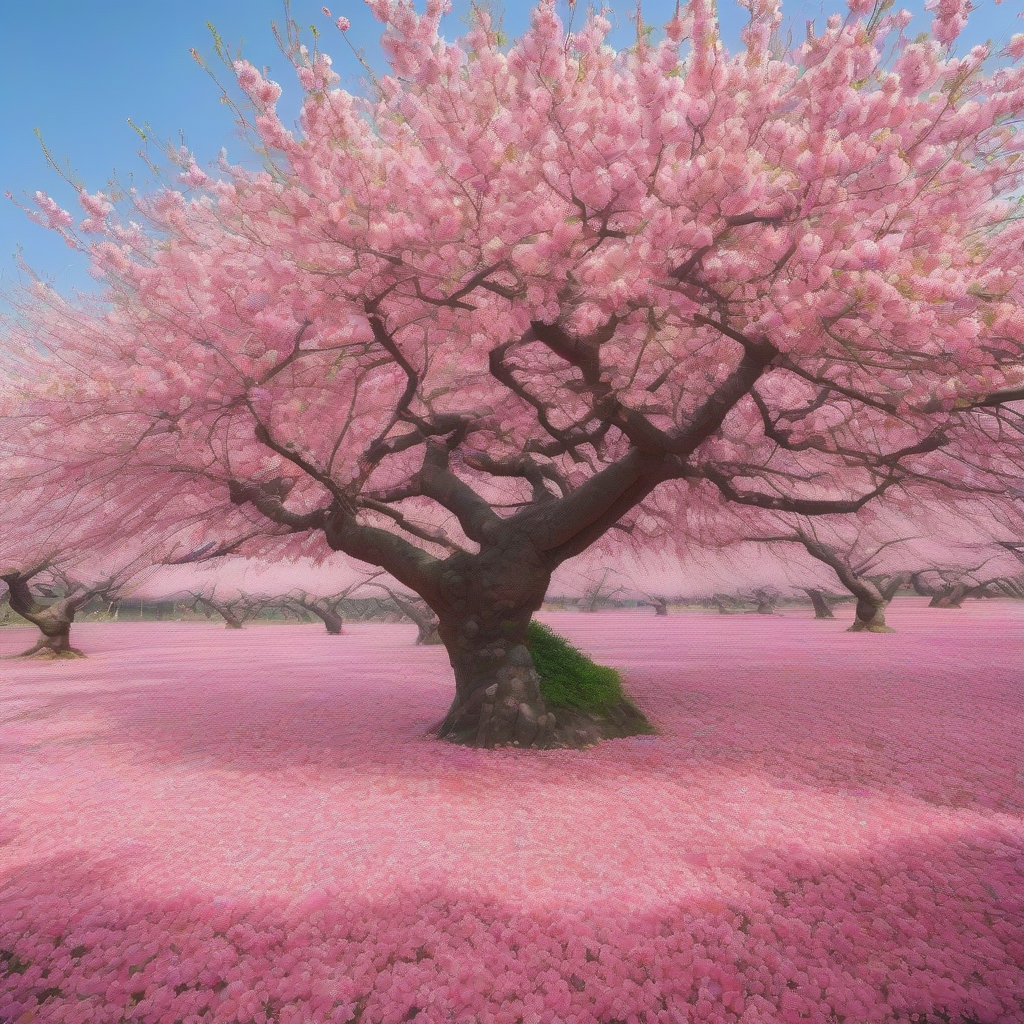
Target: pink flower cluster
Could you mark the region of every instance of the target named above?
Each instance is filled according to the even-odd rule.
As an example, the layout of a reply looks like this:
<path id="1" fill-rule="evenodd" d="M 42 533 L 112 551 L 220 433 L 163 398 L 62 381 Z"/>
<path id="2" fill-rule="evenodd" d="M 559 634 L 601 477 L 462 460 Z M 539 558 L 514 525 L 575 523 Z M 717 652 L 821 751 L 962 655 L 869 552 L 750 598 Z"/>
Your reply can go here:
<path id="1" fill-rule="evenodd" d="M 1022 609 L 995 600 L 948 612 L 899 598 L 888 610 L 893 635 L 848 634 L 843 621 L 815 622 L 803 612 L 774 617 L 553 613 L 540 616 L 601 662 L 620 667 L 630 691 L 661 729 L 660 735 L 608 742 L 586 752 L 485 751 L 454 747 L 423 737 L 451 699 L 451 672 L 444 649 L 413 647 L 413 626 L 356 623 L 336 638 L 313 626 L 261 626 L 233 635 L 214 625 L 171 623 L 82 624 L 75 629 L 87 661 L 44 665 L 4 662 L 0 707 L 5 784 L 0 790 L 0 1020 L 25 1022 L 349 1022 L 689 1022 L 890 1021 L 939 1012 L 993 1024 L 1024 1018 L 1024 777 L 1009 752 L 1022 749 Z M 0 632 L 0 654 L 26 647 L 26 629 Z"/>

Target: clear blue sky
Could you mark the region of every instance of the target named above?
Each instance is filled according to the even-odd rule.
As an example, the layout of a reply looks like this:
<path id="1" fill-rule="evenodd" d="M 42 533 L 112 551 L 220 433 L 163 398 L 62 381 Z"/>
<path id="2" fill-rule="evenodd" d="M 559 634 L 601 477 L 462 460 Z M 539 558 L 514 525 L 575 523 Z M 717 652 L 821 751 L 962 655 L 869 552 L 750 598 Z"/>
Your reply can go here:
<path id="1" fill-rule="evenodd" d="M 283 23 L 282 0 L 0 0 L 0 293 L 18 279 L 14 254 L 20 244 L 25 260 L 64 292 L 92 287 L 83 261 L 54 235 L 31 222 L 2 194 L 7 191 L 22 199 L 41 188 L 78 213 L 71 189 L 47 166 L 34 133 L 36 127 L 59 162 L 66 162 L 91 191 L 103 188 L 113 171 L 124 181 L 131 175 L 140 189 L 149 179 L 148 167 L 138 158 L 140 139 L 126 122 L 150 123 L 157 138 L 177 140 L 181 132 L 201 165 L 207 166 L 224 146 L 235 161 L 245 155 L 226 106 L 219 103 L 215 86 L 189 55 L 193 45 L 216 66 L 207 20 L 213 23 L 226 43 L 259 66 L 267 66 L 286 91 L 278 109 L 287 114 L 296 109 L 297 90 L 290 66 L 276 47 L 270 22 Z M 976 0 L 978 7 L 958 45 L 958 52 L 989 38 L 999 45 L 1024 28 L 1018 16 L 1024 0 L 1009 0 L 997 7 L 992 0 Z M 292 14 L 301 26 L 315 24 L 321 32 L 321 48 L 332 55 L 344 88 L 358 92 L 362 69 L 314 0 L 292 0 Z M 336 0 L 327 4 L 335 17 L 343 14 L 353 23 L 349 36 L 376 70 L 385 68 L 377 43 L 381 29 L 360 0 Z M 807 19 L 815 19 L 820 29 L 829 13 L 846 10 L 843 0 L 783 0 L 785 19 L 799 42 Z M 635 0 L 613 0 L 613 46 L 626 46 L 633 42 Z M 722 32 L 727 49 L 739 48 L 739 30 L 747 16 L 732 0 L 719 0 Z M 526 28 L 531 4 L 528 0 L 503 0 L 506 33 L 515 38 Z M 671 16 L 676 0 L 643 0 L 644 21 L 660 26 Z M 470 0 L 457 0 L 442 29 L 449 39 L 461 35 Z M 924 0 L 897 2 L 916 14 L 908 35 L 927 29 L 931 17 L 923 12 Z"/>

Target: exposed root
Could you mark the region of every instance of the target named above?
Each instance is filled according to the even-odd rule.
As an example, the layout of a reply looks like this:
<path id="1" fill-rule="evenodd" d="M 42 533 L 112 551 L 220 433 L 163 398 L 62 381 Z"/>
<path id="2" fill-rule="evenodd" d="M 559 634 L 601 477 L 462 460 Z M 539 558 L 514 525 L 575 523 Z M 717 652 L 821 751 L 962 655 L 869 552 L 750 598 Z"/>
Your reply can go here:
<path id="1" fill-rule="evenodd" d="M 7 656 L 8 659 L 16 659 L 31 658 L 47 660 L 71 660 L 86 657 L 85 653 L 77 649 L 69 647 L 57 650 L 44 644 L 39 644 L 27 650 L 14 655 Z"/>

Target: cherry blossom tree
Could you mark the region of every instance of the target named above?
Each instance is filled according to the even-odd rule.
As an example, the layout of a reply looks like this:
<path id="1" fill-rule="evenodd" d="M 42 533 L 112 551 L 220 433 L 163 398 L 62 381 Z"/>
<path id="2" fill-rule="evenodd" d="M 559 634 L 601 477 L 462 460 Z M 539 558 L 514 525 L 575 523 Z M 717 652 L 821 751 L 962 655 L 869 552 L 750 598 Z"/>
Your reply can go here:
<path id="1" fill-rule="evenodd" d="M 908 16 L 859 0 L 788 56 L 769 45 L 782 14 L 778 0 L 751 0 L 743 53 L 725 54 L 710 0 L 690 0 L 666 26 L 663 40 L 616 53 L 604 44 L 610 22 L 597 12 L 567 36 L 550 1 L 536 7 L 529 31 L 505 52 L 484 11 L 458 43 L 438 36 L 444 0 L 427 0 L 424 14 L 393 0 L 371 0 L 392 70 L 363 98 L 340 89 L 328 55 L 301 45 L 291 30 L 285 46 L 303 91 L 299 128 L 289 129 L 275 111 L 282 88 L 241 58 L 231 65 L 250 108 L 235 106 L 265 164 L 259 172 L 223 161 L 215 176 L 181 151 L 181 188 L 134 196 L 124 217 L 109 194 L 81 192 L 82 224 L 40 192 L 37 217 L 89 254 L 106 291 L 94 308 L 37 286 L 7 329 L 32 420 L 66 434 L 61 473 L 96 472 L 116 461 L 159 494 L 186 489 L 198 501 L 252 508 L 314 558 L 334 550 L 383 569 L 431 606 L 455 673 L 456 695 L 438 735 L 457 742 L 545 747 L 593 742 L 605 726 L 545 708 L 525 636 L 555 568 L 591 548 L 710 542 L 723 503 L 812 517 L 853 513 L 912 477 L 941 486 L 974 486 L 956 452 L 970 452 L 981 474 L 1003 439 L 984 428 L 1024 397 L 1020 190 L 1024 36 L 1015 36 L 993 72 L 986 47 L 952 55 L 965 4 L 940 4 L 930 38 L 901 40 Z M 876 622 L 877 594 L 859 577 L 867 623 Z"/>
<path id="2" fill-rule="evenodd" d="M 190 599 L 189 610 L 202 612 L 209 618 L 215 615 L 224 620 L 226 629 L 242 629 L 245 623 L 254 619 L 264 610 L 274 602 L 274 597 L 254 595 L 244 593 L 228 594 L 218 594 L 216 585 L 209 590 L 202 592 L 194 592 L 188 595 Z"/>
<path id="3" fill-rule="evenodd" d="M 892 549 L 904 549 L 903 558 L 911 557 L 905 553 L 906 543 L 916 537 L 894 535 L 889 522 L 879 529 L 868 528 L 861 520 L 839 518 L 815 520 L 804 518 L 790 521 L 791 531 L 762 537 L 767 543 L 790 542 L 802 545 L 807 553 L 833 570 L 841 583 L 856 599 L 855 620 L 849 631 L 878 633 L 894 631 L 885 622 L 885 608 L 902 587 L 909 583 L 910 570 L 891 566 Z"/>
<path id="4" fill-rule="evenodd" d="M 413 622 L 417 627 L 417 637 L 415 643 L 419 645 L 432 645 L 444 643 L 438 631 L 439 619 L 426 602 L 412 597 L 402 595 L 384 584 L 370 584 L 385 591 L 402 614 Z"/>
<path id="5" fill-rule="evenodd" d="M 12 610 L 39 629 L 41 636 L 35 644 L 16 657 L 76 658 L 86 656 L 71 644 L 70 631 L 78 611 L 95 598 L 113 601 L 148 564 L 142 563 L 122 567 L 101 578 L 86 582 L 73 578 L 60 567 L 43 562 L 22 571 L 6 571 L 0 577 L 7 588 L 7 601 Z"/>
<path id="6" fill-rule="evenodd" d="M 589 613 L 596 613 L 600 607 L 607 604 L 617 595 L 626 590 L 626 585 L 622 584 L 612 587 L 608 581 L 609 575 L 617 575 L 616 569 L 606 568 L 599 573 L 599 578 L 588 578 L 584 591 L 578 602 L 580 610 Z"/>
<path id="7" fill-rule="evenodd" d="M 750 600 L 754 603 L 757 614 L 765 614 L 767 615 L 776 614 L 776 606 L 781 595 L 775 588 L 769 587 L 758 587 L 753 590 Z"/>
<path id="8" fill-rule="evenodd" d="M 645 595 L 645 600 L 639 603 L 642 605 L 654 608 L 656 617 L 664 617 L 668 616 L 668 600 L 664 597 L 659 596 Z"/>
<path id="9" fill-rule="evenodd" d="M 325 596 L 311 595 L 302 589 L 288 595 L 285 601 L 286 606 L 290 606 L 307 611 L 320 618 L 329 634 L 340 635 L 343 631 L 343 620 L 340 610 L 342 604 L 349 596 L 381 574 L 380 572 L 367 575 L 336 594 Z"/>
<path id="10" fill-rule="evenodd" d="M 341 635 L 343 631 L 344 621 L 339 611 L 340 604 L 345 595 L 317 596 L 312 596 L 303 591 L 299 591 L 294 594 L 290 594 L 284 603 L 285 610 L 301 613 L 309 612 L 321 620 L 327 632 L 332 635 Z M 303 621 L 309 621 L 309 616 L 302 614 Z"/>
<path id="11" fill-rule="evenodd" d="M 712 603 L 721 615 L 736 613 L 742 611 L 739 601 L 729 595 L 721 594 L 714 594 L 711 599 Z"/>
<path id="12" fill-rule="evenodd" d="M 916 594 L 930 598 L 929 607 L 960 609 L 964 600 L 970 597 L 987 596 L 993 592 L 996 582 L 1004 577 L 999 574 L 980 575 L 983 564 L 972 567 L 959 566 L 945 567 L 932 567 L 911 572 L 908 581 Z"/>
<path id="13" fill-rule="evenodd" d="M 821 588 L 803 588 L 811 602 L 815 615 L 815 619 L 834 619 L 835 615 L 830 604 L 830 599 L 831 595 L 826 594 Z"/>
<path id="14" fill-rule="evenodd" d="M 120 489 L 109 486 L 78 487 L 72 482 L 58 490 L 21 479 L 25 462 L 0 458 L 0 575 L 10 609 L 40 630 L 40 640 L 22 655 L 55 658 L 81 657 L 83 653 L 71 645 L 70 631 L 78 611 L 96 597 L 111 601 L 137 584 L 162 556 L 176 547 L 175 535 L 187 530 L 187 522 L 169 515 L 161 530 L 150 529 L 148 517 L 130 514 L 118 524 L 127 527 L 128 537 L 118 542 L 114 499 Z"/>

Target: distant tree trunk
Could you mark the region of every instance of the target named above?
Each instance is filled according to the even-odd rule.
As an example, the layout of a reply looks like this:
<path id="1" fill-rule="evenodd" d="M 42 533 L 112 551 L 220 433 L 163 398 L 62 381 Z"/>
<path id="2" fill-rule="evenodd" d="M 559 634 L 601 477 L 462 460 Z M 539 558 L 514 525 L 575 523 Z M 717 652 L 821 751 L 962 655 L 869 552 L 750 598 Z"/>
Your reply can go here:
<path id="1" fill-rule="evenodd" d="M 774 615 L 776 611 L 777 596 L 768 592 L 761 590 L 757 590 L 754 594 L 756 605 L 756 613 L 761 614 Z"/>
<path id="2" fill-rule="evenodd" d="M 314 608 L 314 613 L 320 617 L 324 624 L 327 633 L 331 635 L 343 635 L 343 619 L 339 615 L 327 608 Z"/>
<path id="3" fill-rule="evenodd" d="M 723 615 L 732 613 L 730 609 L 726 606 L 724 598 L 720 596 L 716 595 L 712 600 L 719 613 Z"/>
<path id="4" fill-rule="evenodd" d="M 858 586 L 854 593 L 857 598 L 855 620 L 849 631 L 894 632 L 886 623 L 884 611 L 905 580 L 904 576 L 897 576 L 877 582 L 862 578 L 858 580 Z"/>
<path id="5" fill-rule="evenodd" d="M 908 577 L 903 573 L 888 577 L 876 577 L 872 579 L 857 574 L 846 559 L 840 556 L 834 549 L 813 537 L 800 532 L 798 538 L 812 556 L 831 566 L 842 583 L 856 599 L 855 619 L 848 631 L 894 632 L 885 622 L 885 608 Z"/>
<path id="6" fill-rule="evenodd" d="M 73 658 L 86 656 L 70 644 L 70 630 L 78 610 L 88 599 L 88 595 L 82 595 L 57 601 L 48 607 L 40 605 L 32 594 L 27 580 L 19 574 L 9 574 L 1 577 L 7 585 L 9 593 L 8 601 L 13 611 L 37 627 L 42 635 L 33 647 L 21 653 L 16 657 Z"/>
<path id="7" fill-rule="evenodd" d="M 305 595 L 296 598 L 290 599 L 294 609 L 304 621 L 310 621 L 308 613 L 314 615 L 323 622 L 327 633 L 334 635 L 343 635 L 343 618 L 329 602 L 323 599 L 312 599 Z"/>
<path id="8" fill-rule="evenodd" d="M 259 613 L 259 607 L 254 611 L 252 607 L 246 608 L 244 603 L 234 602 L 230 604 L 202 596 L 197 596 L 191 607 L 195 610 L 201 609 L 208 619 L 214 613 L 223 619 L 227 629 L 242 629 L 245 622 Z M 236 611 L 236 607 L 242 610 Z"/>
<path id="9" fill-rule="evenodd" d="M 426 606 L 403 598 L 388 589 L 391 597 L 402 613 L 415 623 L 418 630 L 416 641 L 416 645 L 436 645 L 444 643 L 438 631 L 439 621 L 436 615 Z"/>
<path id="10" fill-rule="evenodd" d="M 664 617 L 668 616 L 668 603 L 665 598 L 655 597 L 643 603 L 654 608 L 656 617 Z"/>
<path id="11" fill-rule="evenodd" d="M 815 619 L 835 619 L 834 614 L 823 591 L 816 589 L 804 588 L 811 601 L 815 614 Z"/>
<path id="12" fill-rule="evenodd" d="M 955 584 L 941 592 L 934 595 L 929 602 L 929 607 L 960 609 L 963 601 L 970 591 L 970 587 L 961 583 Z"/>

